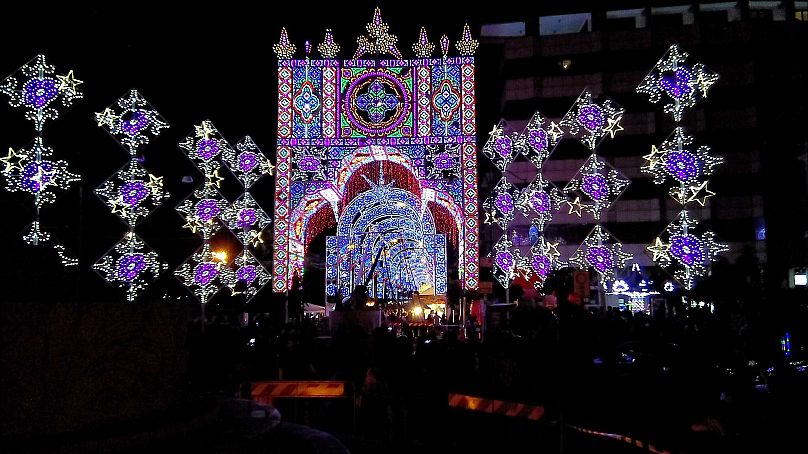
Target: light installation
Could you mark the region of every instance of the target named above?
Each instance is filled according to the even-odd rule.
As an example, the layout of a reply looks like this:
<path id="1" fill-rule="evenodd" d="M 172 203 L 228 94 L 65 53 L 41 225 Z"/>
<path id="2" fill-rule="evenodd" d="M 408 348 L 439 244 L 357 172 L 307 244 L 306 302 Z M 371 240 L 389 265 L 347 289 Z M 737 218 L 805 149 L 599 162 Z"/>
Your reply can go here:
<path id="1" fill-rule="evenodd" d="M 284 28 L 280 41 L 273 48 L 278 58 L 278 90 L 279 96 L 276 187 L 274 214 L 273 291 L 289 291 L 294 274 L 302 275 L 304 257 L 313 238 L 334 227 L 337 234 L 326 237 L 326 296 L 349 295 L 357 285 L 368 285 L 371 296 L 394 299 L 411 291 L 442 294 L 447 286 L 446 247 L 453 244 L 459 255 L 459 276 L 465 290 L 478 287 L 478 222 L 476 144 L 475 52 L 477 44 L 466 27 L 455 45 L 460 55 L 449 57 L 449 38 L 440 38 L 440 58 L 433 57 L 435 47 L 422 27 L 412 48 L 416 59 L 404 60 L 404 47 L 376 8 L 366 34 L 356 39 L 356 49 L 350 60 L 337 60 L 340 49 L 329 29 L 323 42 L 315 46 L 305 41 L 301 58 L 294 58 L 298 49 Z M 320 58 L 312 58 L 312 49 L 319 51 Z"/>
<path id="2" fill-rule="evenodd" d="M 633 256 L 623 251 L 623 245 L 601 226 L 603 215 L 621 195 L 630 183 L 629 180 L 597 154 L 597 147 L 607 134 L 613 138 L 615 134 L 623 129 L 620 123 L 624 110 L 611 100 L 604 97 L 599 103 L 589 90 L 585 89 L 559 124 L 567 128 L 568 135 L 576 138 L 592 152 L 569 183 L 563 188 L 570 214 L 574 213 L 581 217 L 583 211 L 590 213 L 596 222 L 595 226 L 569 260 L 573 264 L 582 269 L 594 269 L 603 281 L 614 279 L 616 271 L 625 267 L 626 262 Z"/>
<path id="3" fill-rule="evenodd" d="M 163 188 L 163 179 L 148 172 L 141 164 L 143 156 L 139 154 L 142 148 L 168 128 L 168 124 L 137 90 L 133 90 L 110 106 L 94 115 L 98 125 L 102 127 L 126 149 L 130 157 L 126 164 L 95 190 L 96 195 L 122 220 L 127 224 L 128 230 L 123 239 L 109 250 L 93 267 L 110 283 L 125 289 L 127 301 L 134 301 L 139 293 L 147 287 L 167 266 L 145 242 L 136 235 L 134 228 L 170 196 Z"/>
<path id="4" fill-rule="evenodd" d="M 715 235 L 693 218 L 687 207 L 697 204 L 704 207 L 715 193 L 708 188 L 709 178 L 717 166 L 723 162 L 723 158 L 711 154 L 709 146 L 701 144 L 681 126 L 677 125 L 672 134 L 659 146 L 652 146 L 650 153 L 644 156 L 646 163 L 640 170 L 653 175 L 655 183 L 666 188 L 669 195 L 683 207 L 680 213 L 654 241 L 647 249 L 655 263 L 670 273 L 689 291 L 695 286 L 699 277 L 704 276 L 717 255 L 728 250 L 728 246 L 718 241 Z M 681 123 L 685 108 L 690 108 L 707 96 L 709 88 L 718 80 L 718 76 L 700 63 L 690 61 L 689 55 L 673 44 L 638 86 L 636 92 L 648 95 L 652 103 L 663 102 L 665 112 L 671 114 L 675 122 Z"/>
<path id="5" fill-rule="evenodd" d="M 0 91 L 10 97 L 9 105 L 25 110 L 25 118 L 33 122 L 36 136 L 30 144 L 16 150 L 10 147 L 5 157 L 0 158 L 2 165 L 0 172 L 6 180 L 6 189 L 10 192 L 24 192 L 32 194 L 36 217 L 22 238 L 28 244 L 36 246 L 50 241 L 65 267 L 78 265 L 78 259 L 68 254 L 64 246 L 51 238 L 51 233 L 42 230 L 40 218 L 40 209 L 44 206 L 55 202 L 55 188 L 66 190 L 74 183 L 80 181 L 80 176 L 68 170 L 68 162 L 61 160 L 52 160 L 53 150 L 43 142 L 43 131 L 46 121 L 57 119 L 61 109 L 68 109 L 75 100 L 83 98 L 78 86 L 84 83 L 75 77 L 73 69 L 63 75 L 57 74 L 55 66 L 48 64 L 44 55 L 38 55 L 0 82 Z"/>
<path id="6" fill-rule="evenodd" d="M 503 119 L 491 130 L 489 139 L 483 148 L 483 152 L 505 174 L 509 165 L 521 154 L 537 167 L 537 177 L 525 188 L 518 190 L 503 176 L 493 189 L 492 194 L 483 204 L 485 224 L 494 224 L 503 230 L 503 235 L 495 244 L 491 253 L 493 257 L 493 276 L 506 290 L 517 276 L 522 275 L 538 289 L 542 288 L 545 280 L 551 271 L 564 265 L 559 261 L 558 244 L 549 242 L 544 236 L 545 228 L 566 198 L 553 183 L 543 177 L 541 170 L 563 134 L 558 124 L 552 122 L 548 124 L 540 113 L 536 112 L 521 133 L 516 131 Z M 530 220 L 536 234 L 527 256 L 509 236 L 509 226 L 518 211 Z"/>
<path id="7" fill-rule="evenodd" d="M 226 148 L 223 154 L 224 161 L 231 171 L 236 176 L 243 187 L 243 192 L 238 199 L 225 209 L 221 217 L 225 224 L 238 238 L 242 245 L 242 252 L 236 256 L 234 261 L 235 269 L 224 275 L 224 281 L 233 295 L 243 294 L 247 301 L 253 298 L 264 285 L 269 282 L 271 276 L 249 248 L 255 248 L 264 243 L 263 232 L 270 222 L 269 217 L 251 195 L 248 189 L 261 177 L 272 174 L 274 167 L 250 137 L 246 135 L 234 148 Z"/>
<path id="8" fill-rule="evenodd" d="M 228 257 L 214 254 L 210 244 L 211 237 L 222 228 L 221 218 L 229 204 L 219 189 L 224 178 L 221 173 L 224 169 L 219 161 L 223 156 L 236 153 L 209 120 L 205 120 L 194 127 L 194 133 L 190 134 L 179 144 L 179 148 L 185 152 L 203 174 L 206 181 L 183 200 L 176 209 L 185 219 L 185 227 L 202 238 L 203 244 L 192 256 L 177 269 L 174 273 L 204 306 L 219 290 L 222 286 L 233 281 L 226 275 L 232 271 L 228 266 Z"/>

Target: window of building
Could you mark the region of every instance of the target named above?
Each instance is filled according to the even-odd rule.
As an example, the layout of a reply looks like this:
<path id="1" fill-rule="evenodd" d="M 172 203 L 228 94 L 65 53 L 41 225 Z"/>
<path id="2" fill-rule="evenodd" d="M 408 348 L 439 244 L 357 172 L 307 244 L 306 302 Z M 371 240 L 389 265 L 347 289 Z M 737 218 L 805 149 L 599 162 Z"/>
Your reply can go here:
<path id="1" fill-rule="evenodd" d="M 486 24 L 482 25 L 480 35 L 484 37 L 521 37 L 525 36 L 525 22 L 512 22 L 508 23 Z"/>
<path id="2" fill-rule="evenodd" d="M 588 31 L 591 32 L 591 13 L 581 13 L 577 14 L 558 15 L 550 16 L 544 16 L 539 18 L 539 29 L 542 36 L 561 34 L 579 33 Z"/>
<path id="3" fill-rule="evenodd" d="M 738 2 L 720 2 L 716 3 L 708 3 L 700 4 L 699 7 L 700 16 L 699 21 L 703 23 L 714 23 L 733 22 L 741 19 L 740 7 Z"/>

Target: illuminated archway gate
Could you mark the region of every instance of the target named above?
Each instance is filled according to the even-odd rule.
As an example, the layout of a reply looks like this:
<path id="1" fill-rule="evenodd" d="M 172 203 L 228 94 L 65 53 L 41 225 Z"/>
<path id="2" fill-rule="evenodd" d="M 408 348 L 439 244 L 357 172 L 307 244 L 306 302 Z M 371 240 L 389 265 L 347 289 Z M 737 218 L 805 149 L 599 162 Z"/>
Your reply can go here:
<path id="1" fill-rule="evenodd" d="M 478 287 L 478 197 L 477 193 L 475 75 L 473 54 L 478 46 L 465 26 L 461 40 L 454 44 L 460 56 L 449 57 L 449 39 L 444 35 L 440 40 L 441 58 L 431 58 L 435 45 L 429 42 L 424 28 L 413 47 L 416 59 L 404 60 L 377 7 L 367 35 L 357 38 L 358 47 L 351 60 L 336 60 L 339 48 L 328 29 L 324 41 L 317 46 L 321 59 L 311 58 L 311 45 L 306 41 L 304 59 L 294 59 L 296 46 L 289 41 L 285 28 L 273 49 L 278 56 L 278 136 L 274 234 L 274 292 L 288 291 L 294 274 L 302 272 L 305 251 L 311 240 L 327 229 L 339 224 L 337 236 L 327 238 L 327 293 L 345 292 L 366 278 L 378 256 L 377 276 L 392 283 L 392 288 L 433 286 L 437 294 L 446 292 L 446 241 L 454 243 L 459 251 L 459 275 L 466 290 Z"/>

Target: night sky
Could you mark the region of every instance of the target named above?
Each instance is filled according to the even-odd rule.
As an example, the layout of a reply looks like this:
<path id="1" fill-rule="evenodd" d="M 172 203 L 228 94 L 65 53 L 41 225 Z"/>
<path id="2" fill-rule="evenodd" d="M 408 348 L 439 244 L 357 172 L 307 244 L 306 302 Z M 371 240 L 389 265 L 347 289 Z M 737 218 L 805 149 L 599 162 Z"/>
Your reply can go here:
<path id="1" fill-rule="evenodd" d="M 101 111 L 135 87 L 169 123 L 171 127 L 142 150 L 146 170 L 163 177 L 171 198 L 135 229 L 174 270 L 202 242 L 183 226 L 182 220 L 174 208 L 204 179 L 176 144 L 193 131 L 193 126 L 208 118 L 233 145 L 247 134 L 275 162 L 275 128 L 277 112 L 276 58 L 270 47 L 278 41 L 281 27 L 286 27 L 299 52 L 308 38 L 316 47 L 329 27 L 342 48 L 339 58 L 350 58 L 377 4 L 381 4 L 383 17 L 399 40 L 399 48 L 406 58 L 413 56 L 411 48 L 421 26 L 426 26 L 433 43 L 446 33 L 454 43 L 460 36 L 464 22 L 470 23 L 476 36 L 480 23 L 517 14 L 512 10 L 496 16 L 487 11 L 467 11 L 462 2 L 448 2 L 436 6 L 431 2 L 364 2 L 312 4 L 292 2 L 277 4 L 248 3 L 178 8 L 121 3 L 85 8 L 63 4 L 46 8 L 36 3 L 16 4 L 0 29 L 0 77 L 4 78 L 41 52 L 61 75 L 73 68 L 85 97 L 44 127 L 44 142 L 54 149 L 54 158 L 67 160 L 70 170 L 82 175 L 82 182 L 66 192 L 58 189 L 56 204 L 43 208 L 42 225 L 83 261 L 78 272 L 62 273 L 53 250 L 25 246 L 20 238 L 33 218 L 33 206 L 28 194 L 0 191 L 0 208 L 5 215 L 0 231 L 10 259 L 2 261 L 2 273 L 9 278 L 4 295 L 10 299 L 121 299 L 122 293 L 110 287 L 89 267 L 120 239 L 127 228 L 92 191 L 127 162 L 127 152 L 94 121 L 93 113 Z M 504 82 L 496 78 L 500 61 L 499 48 L 482 46 L 478 51 L 478 128 L 484 130 L 499 119 L 499 99 Z M 5 94 L 0 109 L 0 145 L 3 151 L 27 146 L 35 135 L 32 123 L 24 119 L 22 110 L 9 107 Z M 263 178 L 251 191 L 260 205 L 271 215 L 274 178 Z M 235 183 L 224 189 L 231 202 L 239 191 Z M 171 288 L 179 285 L 168 272 L 161 279 Z M 180 182 L 188 174 L 194 178 L 193 185 Z M 52 281 L 46 286 L 30 284 Z M 263 258 L 270 259 L 269 248 Z"/>

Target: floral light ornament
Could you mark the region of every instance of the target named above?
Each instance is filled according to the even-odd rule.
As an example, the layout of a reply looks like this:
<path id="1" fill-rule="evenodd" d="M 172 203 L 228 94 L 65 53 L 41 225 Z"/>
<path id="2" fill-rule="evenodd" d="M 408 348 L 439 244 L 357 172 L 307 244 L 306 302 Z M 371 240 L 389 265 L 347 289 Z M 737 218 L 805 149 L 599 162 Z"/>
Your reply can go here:
<path id="1" fill-rule="evenodd" d="M 226 264 L 216 258 L 211 251 L 210 244 L 206 242 L 184 263 L 174 272 L 175 276 L 186 286 L 203 305 L 207 303 L 218 291 L 222 286 L 224 282 L 228 279 L 227 275 L 230 271 Z"/>
<path id="2" fill-rule="evenodd" d="M 506 290 L 520 272 L 527 276 L 531 272 L 526 259 L 522 255 L 518 248 L 513 245 L 506 232 L 497 242 L 494 246 L 491 253 L 493 260 L 493 276 Z"/>
<path id="3" fill-rule="evenodd" d="M 559 242 L 550 242 L 542 234 L 531 248 L 531 256 L 526 259 L 529 263 L 531 273 L 536 277 L 531 281 L 535 289 L 541 290 L 547 278 L 552 271 L 565 267 L 567 264 L 559 260 L 560 254 L 558 250 Z"/>
<path id="4" fill-rule="evenodd" d="M 699 62 L 690 62 L 688 53 L 681 50 L 678 44 L 673 44 L 642 81 L 637 88 L 637 92 L 648 96 L 650 103 L 664 102 L 664 113 L 670 113 L 676 122 L 680 122 L 685 108 L 694 107 L 702 98 L 706 98 L 708 91 L 718 79 L 718 75 Z"/>
<path id="5" fill-rule="evenodd" d="M 516 202 L 516 205 L 519 209 L 537 228 L 540 232 L 544 232 L 547 225 L 552 220 L 562 204 L 567 199 L 554 183 L 545 179 L 540 171 L 534 180 L 525 188 L 519 192 Z"/>
<path id="6" fill-rule="evenodd" d="M 148 102 L 137 90 L 131 89 L 127 95 L 120 98 L 114 104 L 95 114 L 95 118 L 98 126 L 103 128 L 126 148 L 131 155 L 136 155 L 139 148 L 148 144 L 151 139 L 159 136 L 164 129 L 168 128 L 167 122 Z"/>
<path id="7" fill-rule="evenodd" d="M 593 152 L 573 178 L 563 189 L 568 199 L 574 199 L 580 206 L 575 211 L 580 217 L 580 208 L 588 212 L 597 220 L 600 220 L 604 211 L 608 210 L 626 189 L 631 182 L 624 175 Z M 571 208 L 573 203 L 567 202 Z"/>
<path id="8" fill-rule="evenodd" d="M 594 151 L 600 141 L 608 133 L 613 139 L 615 132 L 623 129 L 619 125 L 625 110 L 605 96 L 601 102 L 596 102 L 595 98 L 589 90 L 585 89 L 576 100 L 572 107 L 560 122 L 561 126 L 567 128 L 567 133 L 580 141 L 591 150 Z"/>
<path id="9" fill-rule="evenodd" d="M 133 302 L 139 294 L 164 271 L 169 267 L 159 259 L 158 255 L 131 231 L 98 261 L 93 265 L 93 269 L 100 273 L 106 281 L 118 287 L 124 288 L 126 292 L 126 301 Z"/>
<path id="10" fill-rule="evenodd" d="M 553 121 L 549 123 L 539 112 L 535 112 L 525 127 L 521 134 L 524 141 L 523 146 L 518 150 L 540 170 L 546 161 L 552 153 L 563 133 Z M 558 128 L 558 132 L 554 131 Z"/>
<path id="11" fill-rule="evenodd" d="M 491 218 L 504 230 L 516 214 L 516 203 L 520 196 L 519 191 L 503 176 L 498 183 L 494 186 L 491 196 L 482 204 L 487 213 L 490 213 Z"/>
<path id="12" fill-rule="evenodd" d="M 688 290 L 694 287 L 698 278 L 705 275 L 710 265 L 718 255 L 729 250 L 729 246 L 718 241 L 714 233 L 706 229 L 699 223 L 691 218 L 687 211 L 683 209 L 675 221 L 668 225 L 664 232 L 656 238 L 654 243 L 647 248 L 655 263 L 670 273 Z"/>
<path id="13" fill-rule="evenodd" d="M 616 271 L 625 268 L 628 261 L 632 259 L 632 255 L 623 251 L 623 245 L 600 225 L 596 225 L 583 242 L 576 250 L 568 261 L 581 269 L 593 269 L 601 276 L 602 280 L 613 280 L 615 275 Z"/>
<path id="14" fill-rule="evenodd" d="M 501 120 L 489 133 L 489 139 L 483 147 L 482 151 L 494 164 L 499 170 L 504 172 L 505 170 L 520 152 L 522 152 L 524 145 L 524 140 L 523 136 L 512 128 L 505 120 Z"/>

